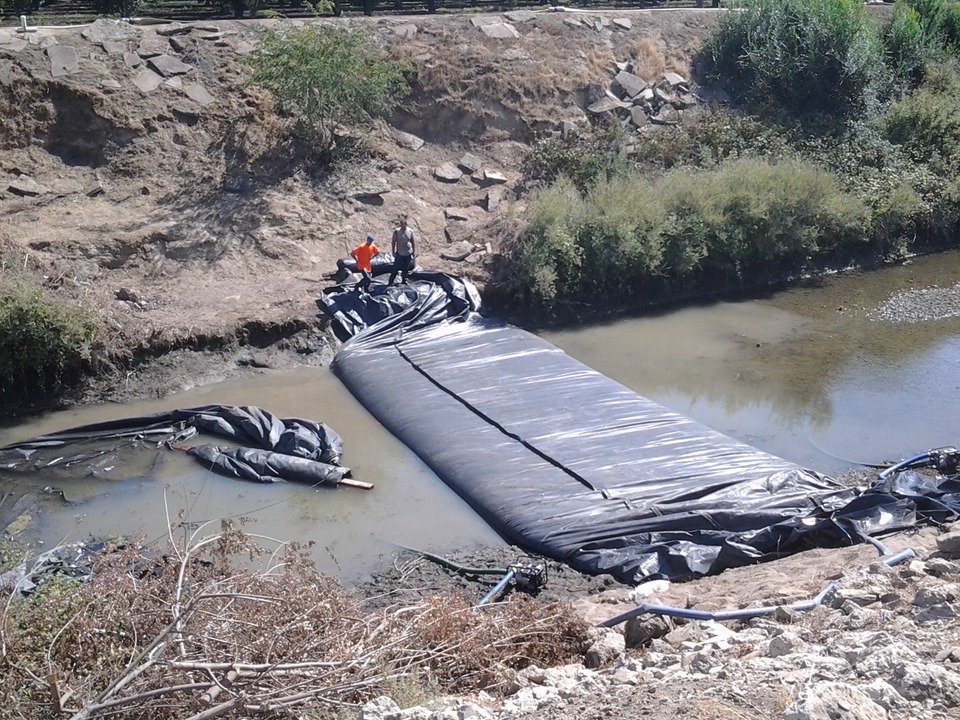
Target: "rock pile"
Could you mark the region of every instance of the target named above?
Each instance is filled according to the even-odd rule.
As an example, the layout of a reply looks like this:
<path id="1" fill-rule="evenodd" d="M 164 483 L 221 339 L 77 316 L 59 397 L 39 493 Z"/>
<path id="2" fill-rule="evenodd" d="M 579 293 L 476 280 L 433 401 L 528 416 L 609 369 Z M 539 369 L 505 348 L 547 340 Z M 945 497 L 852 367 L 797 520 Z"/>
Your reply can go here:
<path id="1" fill-rule="evenodd" d="M 636 128 L 643 128 L 651 124 L 660 125 L 679 125 L 688 112 L 709 103 L 725 103 L 730 99 L 721 88 L 703 88 L 696 86 L 689 80 L 676 73 L 668 72 L 655 82 L 649 82 L 642 77 L 633 61 L 616 63 L 617 70 L 608 87 L 593 84 L 588 90 L 588 114 L 597 119 L 616 120 Z"/>
<path id="2" fill-rule="evenodd" d="M 940 536 L 935 553 L 891 567 L 879 562 L 848 574 L 833 585 L 818 608 L 804 614 L 783 608 L 777 614 L 740 623 L 705 621 L 675 622 L 658 616 L 643 616 L 647 632 L 638 632 L 638 627 L 598 630 L 582 663 L 547 669 L 530 667 L 518 673 L 504 701 L 482 693 L 472 698 L 448 699 L 434 707 L 399 708 L 390 698 L 379 698 L 360 709 L 359 720 L 530 720 L 548 717 L 557 720 L 580 720 L 587 717 L 673 717 L 679 714 L 715 718 L 808 720 L 943 720 L 960 716 L 960 562 L 960 531 Z"/>

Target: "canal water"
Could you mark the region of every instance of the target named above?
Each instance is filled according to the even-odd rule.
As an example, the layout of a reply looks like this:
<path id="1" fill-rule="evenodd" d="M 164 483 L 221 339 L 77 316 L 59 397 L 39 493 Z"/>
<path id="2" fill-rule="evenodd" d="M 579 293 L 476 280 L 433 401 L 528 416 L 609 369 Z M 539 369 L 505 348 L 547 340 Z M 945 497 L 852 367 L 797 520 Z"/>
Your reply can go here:
<path id="1" fill-rule="evenodd" d="M 916 259 L 905 265 L 872 272 L 834 276 L 758 300 L 683 309 L 654 317 L 624 319 L 597 326 L 547 333 L 542 336 L 586 364 L 651 399 L 751 445 L 820 472 L 834 476 L 861 464 L 896 461 L 939 446 L 960 446 L 960 285 L 960 252 Z"/>
<path id="2" fill-rule="evenodd" d="M 757 300 L 692 307 L 656 315 L 543 333 L 543 337 L 581 361 L 647 397 L 751 445 L 832 476 L 862 464 L 895 461 L 935 447 L 960 444 L 955 416 L 960 399 L 960 303 L 945 304 L 937 317 L 909 322 L 894 322 L 899 302 L 920 292 L 923 304 L 958 285 L 960 253 L 949 253 L 870 273 L 840 275 Z M 67 503 L 47 502 L 20 537 L 42 548 L 61 542 L 118 535 L 141 537 L 161 549 L 171 538 L 181 543 L 185 533 L 212 534 L 227 517 L 271 545 L 278 541 L 313 542 L 312 554 L 320 569 L 349 581 L 363 578 L 402 545 L 440 554 L 502 543 L 496 534 L 413 454 L 370 416 L 328 369 L 306 368 L 295 371 L 266 371 L 253 378 L 202 387 L 158 400 L 78 408 L 45 416 L 18 427 L 0 430 L 0 445 L 83 424 L 205 404 L 256 405 L 282 417 L 302 417 L 327 423 L 344 438 L 343 463 L 352 469 L 354 478 L 375 484 L 374 490 L 311 488 L 291 484 L 261 485 L 215 476 L 181 453 L 166 451 L 123 457 L 101 477 L 67 477 L 45 473 L 0 476 L 0 488 L 9 501 L 26 492 L 52 487 L 62 489 Z"/>

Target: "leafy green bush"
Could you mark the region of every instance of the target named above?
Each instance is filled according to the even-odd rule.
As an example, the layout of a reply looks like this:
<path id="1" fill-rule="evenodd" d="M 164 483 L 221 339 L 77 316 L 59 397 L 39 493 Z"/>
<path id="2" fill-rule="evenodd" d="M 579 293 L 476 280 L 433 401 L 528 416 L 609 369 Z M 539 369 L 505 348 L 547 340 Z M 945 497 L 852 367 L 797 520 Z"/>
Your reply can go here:
<path id="1" fill-rule="evenodd" d="M 771 125 L 763 123 L 756 118 L 723 110 L 713 110 L 694 122 L 676 126 L 661 127 L 658 131 L 638 135 L 635 139 L 635 154 L 637 166 L 649 170 L 665 170 L 682 166 L 713 167 L 724 161 L 744 157 L 758 157 L 779 158 L 790 154 L 791 134 Z"/>
<path id="2" fill-rule="evenodd" d="M 265 31 L 255 51 L 246 61 L 254 69 L 250 82 L 267 90 L 275 97 L 281 110 L 296 118 L 301 135 L 322 155 L 329 156 L 336 143 L 338 126 L 358 124 L 374 115 L 384 115 L 391 112 L 400 95 L 408 90 L 402 67 L 383 61 L 371 35 L 360 29 L 328 25 Z"/>
<path id="3" fill-rule="evenodd" d="M 19 280 L 14 280 L 0 289 L 0 398 L 11 400 L 26 399 L 34 395 L 47 396 L 75 377 L 92 358 L 93 350 L 100 336 L 101 326 L 97 319 L 83 310 L 56 303 L 48 299 L 41 290 Z"/>
<path id="4" fill-rule="evenodd" d="M 568 177 L 562 175 L 554 183 L 535 194 L 528 211 L 528 226 L 520 242 L 515 243 L 513 248 L 514 272 L 508 284 L 510 290 L 524 299 L 550 303 L 561 293 L 570 293 L 570 288 L 579 287 L 581 281 L 582 249 L 578 243 L 576 235 L 582 223 L 583 201 L 578 190 Z"/>
<path id="5" fill-rule="evenodd" d="M 891 22 L 884 30 L 883 37 L 887 53 L 887 62 L 892 72 L 894 84 L 902 91 L 917 86 L 923 78 L 926 68 L 957 56 L 960 45 L 960 5 L 954 0 L 897 0 Z"/>
<path id="6" fill-rule="evenodd" d="M 914 157 L 927 161 L 937 156 L 947 162 L 947 172 L 955 172 L 960 166 L 960 74 L 954 64 L 943 64 L 929 67 L 924 85 L 917 91 L 893 104 L 884 119 L 885 134 L 889 140 L 908 149 Z"/>
<path id="7" fill-rule="evenodd" d="M 623 149 L 626 138 L 624 131 L 616 124 L 597 128 L 585 128 L 557 138 L 548 138 L 537 143 L 525 160 L 523 171 L 526 183 L 533 185 L 548 185 L 562 176 L 568 177 L 581 192 L 586 192 L 597 180 L 611 178 L 627 169 Z"/>
<path id="8" fill-rule="evenodd" d="M 745 0 L 735 11 L 722 15 L 718 31 L 706 42 L 707 55 L 713 62 L 713 74 L 726 87 L 747 104 L 775 113 L 783 112 L 793 117 L 816 115 L 843 117 L 864 109 L 875 95 L 877 83 L 883 72 L 883 51 L 877 26 L 868 16 L 860 0 Z"/>
<path id="9" fill-rule="evenodd" d="M 869 237 L 870 213 L 866 205 L 841 189 L 831 172 L 795 159 L 776 163 L 755 159 L 740 159 L 706 171 L 681 167 L 654 181 L 635 173 L 597 182 L 584 197 L 578 194 L 572 182 L 564 178 L 534 196 L 529 207 L 529 225 L 507 253 L 514 269 L 511 290 L 529 300 L 548 305 L 565 300 L 619 300 L 656 289 L 682 288 L 704 279 L 715 286 L 764 284 L 815 265 L 846 258 L 858 251 Z M 649 302 L 669 299 L 648 297 Z"/>

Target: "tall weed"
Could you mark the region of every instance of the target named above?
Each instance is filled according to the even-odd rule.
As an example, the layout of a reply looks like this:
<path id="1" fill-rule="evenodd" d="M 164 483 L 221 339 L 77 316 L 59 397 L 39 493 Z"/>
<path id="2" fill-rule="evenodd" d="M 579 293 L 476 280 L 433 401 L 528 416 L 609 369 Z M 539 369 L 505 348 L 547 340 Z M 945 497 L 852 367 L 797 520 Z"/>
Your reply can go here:
<path id="1" fill-rule="evenodd" d="M 91 360 L 101 334 L 101 325 L 95 316 L 81 308 L 69 306 L 49 299 L 42 290 L 20 277 L 0 277 L 0 400 L 20 401 L 35 395 L 49 396 L 59 390 L 63 384 L 74 379 Z"/>
<path id="2" fill-rule="evenodd" d="M 707 57 L 713 61 L 713 75 L 747 104 L 773 114 L 785 114 L 796 119 L 814 115 L 845 117 L 861 111 L 870 105 L 883 72 L 883 50 L 878 29 L 857 0 L 746 0 L 736 6 L 737 12 L 723 14 L 718 30 L 707 42 Z"/>
<path id="3" fill-rule="evenodd" d="M 533 198 L 530 208 L 530 225 L 509 255 L 515 266 L 514 280 L 531 300 L 548 305 L 563 300 L 601 299 L 611 301 L 644 294 L 649 302 L 668 299 L 648 297 L 653 289 L 688 287 L 702 280 L 714 284 L 717 289 L 736 284 L 764 284 L 856 252 L 869 237 L 870 211 L 862 202 L 842 190 L 831 172 L 796 159 L 773 163 L 761 159 L 750 158 L 731 161 L 710 170 L 676 169 L 653 181 L 635 173 L 596 183 L 582 199 L 569 181 L 561 181 Z"/>

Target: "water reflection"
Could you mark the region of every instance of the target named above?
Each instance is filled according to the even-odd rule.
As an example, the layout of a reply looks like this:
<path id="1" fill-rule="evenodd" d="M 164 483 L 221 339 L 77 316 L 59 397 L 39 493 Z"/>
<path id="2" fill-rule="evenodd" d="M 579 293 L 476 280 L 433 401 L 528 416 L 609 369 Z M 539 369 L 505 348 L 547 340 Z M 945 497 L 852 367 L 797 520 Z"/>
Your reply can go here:
<path id="1" fill-rule="evenodd" d="M 66 477 L 48 472 L 2 478 L 0 490 L 17 495 L 51 486 L 63 489 L 68 505 L 60 507 L 49 497 L 29 538 L 47 543 L 107 535 L 144 535 L 148 541 L 164 543 L 170 522 L 192 528 L 210 522 L 209 532 L 215 532 L 224 517 L 242 523 L 246 531 L 286 541 L 314 542 L 313 557 L 323 571 L 349 579 L 363 576 L 402 545 L 438 552 L 502 543 L 499 537 L 413 454 L 370 416 L 327 369 L 307 369 L 291 372 L 265 372 L 256 378 L 199 388 L 157 401 L 85 407 L 53 414 L 26 425 L 0 432 L 0 445 L 83 424 L 208 404 L 257 405 L 282 417 L 300 417 L 326 422 L 344 438 L 343 462 L 358 480 L 375 483 L 372 491 L 344 488 L 311 488 L 293 484 L 255 484 L 214 475 L 180 452 L 163 451 L 156 472 L 150 470 L 157 453 L 145 450 L 122 454 L 118 466 L 98 477 Z"/>
<path id="2" fill-rule="evenodd" d="M 960 252 L 919 259 L 908 265 L 874 272 L 842 275 L 807 284 L 763 300 L 691 308 L 657 317 L 634 318 L 586 328 L 544 333 L 544 337 L 592 367 L 648 397 L 730 435 L 785 458 L 827 473 L 843 472 L 858 463 L 897 459 L 937 446 L 960 443 L 952 410 L 958 400 L 960 317 L 905 324 L 878 319 L 878 309 L 895 293 L 918 287 L 952 288 L 960 275 Z"/>

